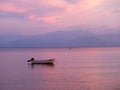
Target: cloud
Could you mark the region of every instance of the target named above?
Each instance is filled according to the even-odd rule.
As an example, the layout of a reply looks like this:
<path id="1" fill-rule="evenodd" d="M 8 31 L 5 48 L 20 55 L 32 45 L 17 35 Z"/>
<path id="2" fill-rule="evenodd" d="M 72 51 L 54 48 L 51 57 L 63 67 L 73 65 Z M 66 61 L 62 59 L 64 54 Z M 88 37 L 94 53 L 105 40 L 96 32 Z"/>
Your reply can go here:
<path id="1" fill-rule="evenodd" d="M 80 1 L 82 0 L 64 0 L 67 2 L 71 4 L 74 4 L 79 2 Z"/>
<path id="2" fill-rule="evenodd" d="M 47 22 L 45 23 L 52 22 L 50 23 L 55 22 L 56 22 L 67 16 L 73 13 L 78 11 L 74 9 L 76 9 L 81 10 L 85 8 L 83 4 L 82 6 L 81 0 L 50 0 L 44 1 L 46 0 L 39 0 L 41 1 L 37 0 L 36 1 L 32 0 L 22 0 L 18 1 L 12 0 L 4 0 L 3 2 L 2 0 L 0 4 L 1 8 L 0 6 L 0 11 L 4 12 L 9 13 L 9 15 L 14 17 L 13 13 L 19 16 L 23 16 L 30 20 L 38 21 L 43 22 Z M 90 3 L 87 1 L 86 1 L 86 2 Z M 88 8 L 88 5 L 87 6 Z"/>
<path id="3" fill-rule="evenodd" d="M 63 15 L 65 8 L 66 10 L 66 5 L 65 3 L 60 1 L 60 0 L 57 1 L 53 0 L 49 0 L 45 2 L 44 0 L 38 1 L 40 0 L 33 1 L 35 0 L 28 1 L 30 0 L 13 1 L 15 0 L 8 0 L 0 2 L 0 11 L 3 12 L 9 13 L 9 15 L 14 17 L 14 15 L 12 13 L 20 14 L 24 16 L 28 19 L 38 21 L 45 22 L 49 23 L 47 22 L 54 22 L 58 20 L 58 19 L 62 17 L 62 13 Z"/>
<path id="4" fill-rule="evenodd" d="M 2 12 L 2 15 L 0 15 L 2 18 L 4 14 L 6 18 L 8 15 L 8 17 L 21 18 L 25 18 L 29 20 L 46 23 L 58 23 L 62 21 L 62 23 L 64 22 L 69 23 L 70 18 L 72 20 L 74 20 L 70 22 L 80 23 L 79 19 L 80 21 L 81 19 L 81 23 L 86 23 L 92 19 L 96 19 L 100 17 L 104 17 L 104 15 L 115 13 L 118 13 L 119 11 L 119 6 L 116 6 L 116 4 L 120 2 L 120 0 L 105 0 L 107 1 L 101 0 L 0 0 L 0 12 Z M 114 8 L 110 8 L 110 6 L 113 7 L 114 5 Z M 118 9 L 115 9 L 116 8 Z M 64 21 L 65 20 L 67 21 Z"/>
<path id="5" fill-rule="evenodd" d="M 16 13 L 14 12 L 10 12 L 0 11 L 0 17 L 4 18 L 8 18 L 11 17 L 9 18 L 13 17 L 16 18 L 20 18 L 21 19 L 25 17 L 23 14 Z"/>
<path id="6" fill-rule="evenodd" d="M 9 13 L 9 15 L 14 17 L 13 13 L 19 16 L 23 16 L 30 20 L 31 20 L 49 23 L 56 22 L 64 18 L 69 17 L 70 13 L 71 15 L 75 14 L 74 15 L 78 13 L 79 15 L 79 17 L 80 17 L 85 14 L 87 15 L 86 12 L 87 12 L 92 8 L 96 6 L 96 5 L 100 3 L 100 0 L 46 0 L 48 1 L 42 0 L 35 0 L 37 1 L 31 0 L 21 0 L 17 1 L 13 0 L 4 0 L 4 1 L 2 0 L 0 4 L 1 8 L 0 6 L 0 11 L 4 12 Z M 82 14 L 81 16 L 79 13 L 83 13 Z"/>
<path id="7" fill-rule="evenodd" d="M 116 27 L 120 26 L 120 18 L 119 20 L 120 12 L 120 0 L 0 0 L 0 28 L 1 32 L 7 31 L 12 31 L 25 33 L 34 33 L 49 32 L 53 30 L 61 30 L 61 28 L 69 27 L 74 26 L 82 26 L 87 25 L 96 27 L 97 26 L 101 26 Z"/>
<path id="8" fill-rule="evenodd" d="M 102 13 L 104 16 L 108 16 L 116 14 L 120 14 L 120 8 L 116 8 L 114 9 L 108 10 Z"/>
<path id="9" fill-rule="evenodd" d="M 11 3 L 8 3 L 0 2 L 0 11 L 10 12 L 21 13 L 22 13 L 26 11 L 26 9 L 19 7 L 18 7 Z"/>
<path id="10" fill-rule="evenodd" d="M 41 17 L 37 15 L 33 14 L 34 15 L 29 15 L 26 17 L 30 20 L 39 21 L 37 22 L 42 21 L 46 23 L 53 23 L 57 22 L 58 19 L 63 18 L 60 16 L 43 16 Z"/>

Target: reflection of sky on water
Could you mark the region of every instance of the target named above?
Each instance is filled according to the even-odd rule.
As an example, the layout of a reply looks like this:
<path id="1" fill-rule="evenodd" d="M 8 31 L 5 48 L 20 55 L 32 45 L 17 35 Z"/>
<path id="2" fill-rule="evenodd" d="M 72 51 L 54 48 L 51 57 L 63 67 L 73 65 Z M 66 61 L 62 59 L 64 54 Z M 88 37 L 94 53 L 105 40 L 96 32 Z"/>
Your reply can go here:
<path id="1" fill-rule="evenodd" d="M 72 48 L 71 50 L 64 48 L 66 49 L 4 49 L 0 50 L 0 58 L 1 56 L 0 63 L 0 90 L 41 90 L 71 90 L 100 90 L 119 90 L 120 88 L 120 60 L 120 48 Z M 55 61 L 55 65 L 32 65 L 27 63 L 27 60 L 31 58 L 31 56 L 34 57 L 39 60 L 44 59 L 55 57 L 56 63 Z"/>

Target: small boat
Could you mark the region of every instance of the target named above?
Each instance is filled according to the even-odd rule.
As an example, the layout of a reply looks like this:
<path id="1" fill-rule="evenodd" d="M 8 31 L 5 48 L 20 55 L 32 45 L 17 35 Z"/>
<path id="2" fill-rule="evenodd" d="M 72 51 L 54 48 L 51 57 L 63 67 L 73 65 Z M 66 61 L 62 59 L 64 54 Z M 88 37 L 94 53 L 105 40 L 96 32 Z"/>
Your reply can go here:
<path id="1" fill-rule="evenodd" d="M 54 64 L 55 59 L 48 59 L 46 60 L 28 60 L 28 62 L 30 62 L 32 64 Z"/>

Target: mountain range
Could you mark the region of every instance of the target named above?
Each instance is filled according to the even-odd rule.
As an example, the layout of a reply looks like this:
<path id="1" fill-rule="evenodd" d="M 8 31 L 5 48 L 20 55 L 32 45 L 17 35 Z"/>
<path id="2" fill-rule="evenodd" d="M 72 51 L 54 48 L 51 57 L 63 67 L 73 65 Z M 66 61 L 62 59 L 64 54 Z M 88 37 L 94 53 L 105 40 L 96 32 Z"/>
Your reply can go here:
<path id="1" fill-rule="evenodd" d="M 110 30 L 106 30 L 108 31 L 107 33 L 103 32 L 104 33 L 94 32 L 90 31 L 92 30 L 88 30 L 76 29 L 74 28 L 69 30 L 63 31 L 58 31 L 46 33 L 45 34 L 26 36 L 28 35 L 12 34 L 1 34 L 0 37 L 0 47 L 38 47 L 42 48 L 49 47 L 92 47 L 97 46 L 95 47 L 100 46 L 120 46 L 120 33 L 116 32 L 110 32 Z"/>

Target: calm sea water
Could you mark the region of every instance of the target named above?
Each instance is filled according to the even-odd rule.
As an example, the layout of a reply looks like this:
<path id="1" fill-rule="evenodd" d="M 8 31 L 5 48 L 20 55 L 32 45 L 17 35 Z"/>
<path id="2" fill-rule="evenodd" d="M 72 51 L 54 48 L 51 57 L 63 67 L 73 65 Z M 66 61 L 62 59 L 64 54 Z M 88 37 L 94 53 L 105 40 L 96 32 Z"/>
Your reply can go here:
<path id="1" fill-rule="evenodd" d="M 120 48 L 118 47 L 114 47 L 112 48 L 73 48 L 70 50 L 67 48 L 5 48 L 1 48 L 0 51 L 0 90 L 120 90 Z M 35 65 L 33 66 L 27 63 L 27 60 L 31 58 L 31 57 L 35 57 L 37 59 L 42 59 L 55 58 L 56 60 L 55 65 Z"/>

